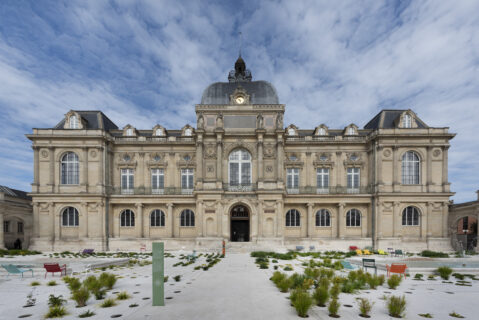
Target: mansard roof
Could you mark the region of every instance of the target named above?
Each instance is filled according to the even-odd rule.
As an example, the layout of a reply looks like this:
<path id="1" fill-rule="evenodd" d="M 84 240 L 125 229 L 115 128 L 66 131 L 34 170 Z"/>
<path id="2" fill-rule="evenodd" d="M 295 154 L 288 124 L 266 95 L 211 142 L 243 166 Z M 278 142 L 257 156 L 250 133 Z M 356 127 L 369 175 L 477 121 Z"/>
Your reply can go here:
<path id="1" fill-rule="evenodd" d="M 100 129 L 108 131 L 111 130 L 118 129 L 117 125 L 110 120 L 103 112 L 94 110 L 95 111 L 74 111 L 81 116 L 86 124 L 86 129 Z M 64 129 L 65 119 L 64 119 L 56 125 L 53 129 Z"/>
<path id="2" fill-rule="evenodd" d="M 0 185 L 0 192 L 2 192 L 9 196 L 17 198 L 25 199 L 26 200 L 31 200 L 32 198 L 26 194 L 28 193 L 26 192 L 14 189 L 4 186 Z"/>
<path id="3" fill-rule="evenodd" d="M 377 115 L 364 126 L 364 129 L 390 129 L 397 128 L 396 121 L 404 112 L 409 111 L 406 109 L 385 109 L 380 111 Z M 415 116 L 416 124 L 417 122 L 417 127 L 423 129 L 430 127 L 422 121 L 422 120 Z"/>

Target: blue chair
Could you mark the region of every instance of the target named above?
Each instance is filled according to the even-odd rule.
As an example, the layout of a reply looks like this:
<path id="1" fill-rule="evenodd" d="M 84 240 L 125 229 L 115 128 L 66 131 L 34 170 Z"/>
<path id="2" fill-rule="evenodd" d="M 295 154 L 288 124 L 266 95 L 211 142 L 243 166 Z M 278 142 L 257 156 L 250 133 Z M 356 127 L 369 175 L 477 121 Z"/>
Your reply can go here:
<path id="1" fill-rule="evenodd" d="M 350 262 L 342 260 L 341 259 L 341 263 L 344 269 L 350 270 L 354 270 L 358 268 L 358 267 L 353 266 Z"/>
<path id="2" fill-rule="evenodd" d="M 11 264 L 7 265 L 2 264 L 2 266 L 8 273 L 7 277 L 9 277 L 10 274 L 21 274 L 23 279 L 23 273 L 29 271 L 31 271 L 32 272 L 32 276 L 33 278 L 33 269 L 23 269 Z"/>

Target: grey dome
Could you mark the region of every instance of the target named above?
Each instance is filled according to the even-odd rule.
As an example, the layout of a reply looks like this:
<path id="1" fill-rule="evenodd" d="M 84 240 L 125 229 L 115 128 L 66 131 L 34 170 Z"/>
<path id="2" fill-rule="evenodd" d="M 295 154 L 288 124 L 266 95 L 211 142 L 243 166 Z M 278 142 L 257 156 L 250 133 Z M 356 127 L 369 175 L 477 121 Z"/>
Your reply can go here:
<path id="1" fill-rule="evenodd" d="M 210 105 L 230 104 L 230 95 L 239 87 L 243 88 L 250 97 L 250 104 L 279 104 L 277 93 L 275 88 L 267 81 L 245 81 L 243 82 L 221 82 L 213 83 L 204 90 L 201 101 L 201 104 Z"/>
<path id="2" fill-rule="evenodd" d="M 269 82 L 263 81 L 252 81 L 252 76 L 250 70 L 246 69 L 246 65 L 240 54 L 235 64 L 235 69 L 230 71 L 228 78 L 229 82 L 216 82 L 207 87 L 203 93 L 201 104 L 210 105 L 221 105 L 230 103 L 230 95 L 239 87 L 245 90 L 250 97 L 250 104 L 279 104 L 278 97 L 275 89 Z"/>

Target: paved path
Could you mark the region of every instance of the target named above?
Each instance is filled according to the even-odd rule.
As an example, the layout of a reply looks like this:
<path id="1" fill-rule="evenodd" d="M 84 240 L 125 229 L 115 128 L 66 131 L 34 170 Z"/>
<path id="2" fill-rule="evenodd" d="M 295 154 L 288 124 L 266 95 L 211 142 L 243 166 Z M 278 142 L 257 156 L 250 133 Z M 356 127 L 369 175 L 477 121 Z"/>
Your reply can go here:
<path id="1" fill-rule="evenodd" d="M 228 254 L 221 262 L 208 271 L 204 272 L 189 285 L 184 285 L 180 293 L 174 294 L 172 300 L 165 300 L 165 307 L 157 307 L 145 306 L 127 318 L 130 319 L 206 319 L 210 320 L 219 319 L 298 319 L 294 310 L 285 299 L 286 295 L 279 292 L 269 280 L 271 272 L 259 269 L 254 263 L 253 259 L 249 258 L 247 254 Z"/>

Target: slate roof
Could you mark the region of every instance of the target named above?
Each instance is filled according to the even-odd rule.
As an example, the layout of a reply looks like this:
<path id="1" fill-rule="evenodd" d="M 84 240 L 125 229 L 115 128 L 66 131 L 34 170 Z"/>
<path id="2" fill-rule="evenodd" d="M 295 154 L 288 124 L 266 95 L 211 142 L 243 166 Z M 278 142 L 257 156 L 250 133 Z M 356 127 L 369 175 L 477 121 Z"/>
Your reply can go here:
<path id="1" fill-rule="evenodd" d="M 230 103 L 230 96 L 240 85 L 250 96 L 250 104 L 279 104 L 278 96 L 275 88 L 267 81 L 252 81 L 248 82 L 217 82 L 212 84 L 205 89 L 201 100 L 201 104 L 208 105 L 222 105 Z"/>
<path id="2" fill-rule="evenodd" d="M 27 200 L 31 200 L 32 198 L 26 194 L 28 193 L 26 192 L 14 189 L 4 186 L 0 185 L 0 192 L 2 192 L 9 196 L 23 199 Z"/>
<path id="3" fill-rule="evenodd" d="M 364 126 L 364 129 L 389 129 L 396 128 L 395 122 L 406 109 L 397 109 L 391 110 L 387 109 L 381 111 L 371 120 Z M 415 120 L 419 128 L 423 129 L 428 127 L 422 120 L 417 117 L 416 116 Z"/>
<path id="4" fill-rule="evenodd" d="M 112 122 L 103 112 L 94 110 L 95 111 L 74 111 L 79 114 L 86 123 L 86 129 L 100 129 L 108 131 L 118 129 L 115 123 Z M 53 129 L 64 129 L 65 119 L 64 119 L 56 125 Z"/>

